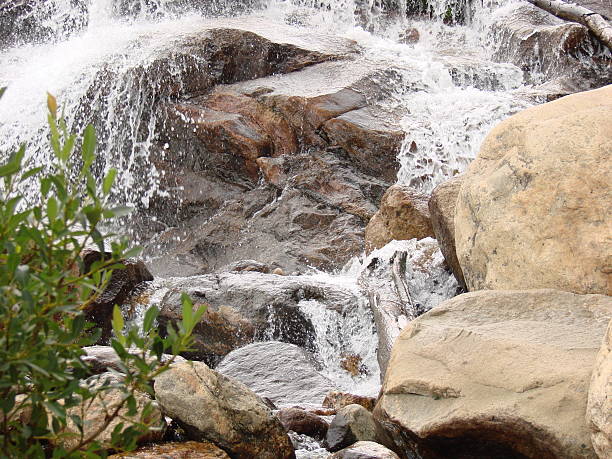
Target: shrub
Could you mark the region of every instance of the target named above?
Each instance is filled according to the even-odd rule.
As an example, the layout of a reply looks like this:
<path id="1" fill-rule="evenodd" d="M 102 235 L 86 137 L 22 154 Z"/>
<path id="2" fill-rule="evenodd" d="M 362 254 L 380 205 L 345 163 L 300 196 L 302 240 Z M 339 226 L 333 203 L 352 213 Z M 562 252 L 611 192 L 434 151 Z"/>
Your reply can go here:
<path id="1" fill-rule="evenodd" d="M 113 269 L 121 269 L 121 261 L 138 253 L 137 249 L 128 250 L 126 240 L 105 230 L 116 218 L 125 214 L 129 209 L 111 206 L 109 197 L 117 171 L 111 169 L 98 183 L 89 170 L 95 159 L 96 134 L 89 125 L 80 138 L 70 133 L 58 111 L 55 98 L 48 96 L 50 144 L 54 159 L 44 167 L 27 168 L 24 145 L 0 167 L 0 457 L 19 458 L 104 457 L 108 453 L 96 438 L 118 415 L 122 420 L 113 431 L 110 449 L 127 450 L 135 448 L 137 439 L 151 428 L 151 402 L 138 414 L 134 395 L 138 390 L 152 394 L 151 381 L 171 364 L 175 357 L 189 346 L 191 331 L 204 312 L 203 307 L 195 311 L 188 298 L 183 296 L 184 319 L 177 330 L 170 328 L 167 337 L 161 338 L 154 326 L 158 312 L 154 306 L 146 311 L 142 328 L 126 330 L 119 307 L 114 308 L 112 346 L 120 358 L 122 374 L 119 382 L 111 384 L 85 385 L 84 380 L 92 375 L 92 369 L 81 358 L 84 354 L 82 347 L 96 342 L 100 332 L 86 322 L 84 311 L 106 287 Z M 89 406 L 111 390 L 121 390 L 121 403 L 106 414 L 102 427 L 95 432 L 83 430 L 83 418 L 69 408 Z M 94 243 L 102 255 L 100 260 L 85 268 L 81 255 L 85 246 Z M 36 202 L 28 202 L 22 191 L 30 183 L 36 183 L 40 193 Z M 77 426 L 78 434 L 66 432 L 67 423 Z M 162 356 L 166 351 L 174 356 L 163 363 Z M 69 436 L 71 448 L 61 446 Z M 80 156 L 73 154 L 79 144 Z M 120 416 L 126 409 L 128 417 Z"/>

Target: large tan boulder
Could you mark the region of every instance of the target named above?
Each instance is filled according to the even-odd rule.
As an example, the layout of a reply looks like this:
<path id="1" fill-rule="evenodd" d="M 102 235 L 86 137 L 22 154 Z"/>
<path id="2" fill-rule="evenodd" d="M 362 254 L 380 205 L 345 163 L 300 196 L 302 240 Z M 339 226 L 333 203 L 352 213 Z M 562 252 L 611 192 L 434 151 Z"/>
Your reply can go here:
<path id="1" fill-rule="evenodd" d="M 463 176 L 457 176 L 439 185 L 433 190 L 428 203 L 431 221 L 435 237 L 439 245 L 446 262 L 458 281 L 462 288 L 466 289 L 465 281 L 462 270 L 456 255 L 455 238 L 455 228 L 454 221 L 457 198 L 463 182 Z"/>
<path id="2" fill-rule="evenodd" d="M 370 220 L 365 230 L 366 248 L 368 252 L 382 247 L 392 240 L 398 240 L 421 239 L 434 236 L 434 232 L 431 224 L 428 206 L 428 196 L 408 186 L 402 185 L 393 185 L 384 194 L 378 211 Z"/>
<path id="3" fill-rule="evenodd" d="M 591 431 L 591 439 L 595 450 L 601 459 L 612 457 L 612 320 L 608 326 L 607 332 L 599 351 L 593 371 L 589 393 L 586 419 Z"/>
<path id="4" fill-rule="evenodd" d="M 453 451 L 457 458 L 467 451 L 474 457 L 486 457 L 571 458 L 596 458 L 585 416 L 588 389 L 595 359 L 612 312 L 612 298 L 601 295 L 581 295 L 547 289 L 523 291 L 482 291 L 463 294 L 447 301 L 409 324 L 395 343 L 383 386 L 382 395 L 374 411 L 375 416 L 391 433 L 399 451 L 416 450 L 423 458 L 448 457 L 444 452 Z"/>
<path id="5" fill-rule="evenodd" d="M 579 293 L 597 293 L 612 294 L 612 222 L 610 215 L 612 168 L 610 157 L 612 150 L 612 86 L 573 95 L 523 111 L 501 123 L 490 132 L 483 144 L 479 155 L 466 172 L 456 207 L 455 230 L 457 254 L 469 290 L 552 288 Z"/>
<path id="6" fill-rule="evenodd" d="M 291 442 L 280 422 L 260 398 L 241 383 L 216 372 L 201 362 L 178 363 L 157 378 L 154 385 L 155 395 L 165 413 L 181 425 L 189 438 L 193 440 L 213 443 L 228 453 L 232 458 L 239 459 L 259 458 L 264 459 L 293 459 L 295 455 Z"/>

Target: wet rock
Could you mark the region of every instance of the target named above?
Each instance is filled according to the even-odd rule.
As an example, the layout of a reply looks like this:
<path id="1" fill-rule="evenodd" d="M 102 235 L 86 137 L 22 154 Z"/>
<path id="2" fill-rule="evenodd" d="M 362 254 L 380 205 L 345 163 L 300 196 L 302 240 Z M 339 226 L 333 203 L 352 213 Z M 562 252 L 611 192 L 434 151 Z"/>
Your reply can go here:
<path id="1" fill-rule="evenodd" d="M 524 291 L 483 291 L 464 294 L 447 301 L 409 324 L 396 342 L 374 414 L 392 436 L 398 451 L 412 451 L 424 458 L 440 457 L 451 451 L 458 457 L 596 458 L 585 417 L 588 387 L 597 353 L 612 313 L 612 299 L 602 295 L 580 295 L 552 290 L 528 290 Z"/>
<path id="2" fill-rule="evenodd" d="M 586 420 L 591 432 L 591 440 L 595 451 L 601 459 L 612 456 L 612 422 L 610 418 L 612 411 L 612 320 L 609 324 L 600 349 L 595 362 L 589 390 L 586 416 Z"/>
<path id="3" fill-rule="evenodd" d="M 79 444 L 80 437 L 80 431 L 71 416 L 83 416 L 83 432 L 86 437 L 91 435 L 103 426 L 107 419 L 108 413 L 114 411 L 123 401 L 125 394 L 121 389 L 109 389 L 101 392 L 100 397 L 96 397 L 93 401 L 88 401 L 82 406 L 76 406 L 67 410 L 67 423 L 62 432 L 70 435 L 63 436 L 58 441 L 63 448 L 69 449 Z M 95 438 L 103 447 L 110 448 L 112 434 L 115 427 L 127 419 L 133 422 L 142 422 L 146 424 L 150 424 L 152 428 L 149 432 L 138 437 L 138 443 L 142 443 L 161 440 L 163 436 L 166 425 L 159 406 L 156 401 L 151 400 L 147 394 L 139 391 L 135 392 L 137 414 L 133 416 L 127 416 L 128 410 L 127 404 L 119 410 L 118 416 Z M 112 373 L 103 373 L 87 380 L 86 384 L 94 390 L 105 384 L 113 385 L 119 382 L 118 377 Z M 146 418 L 142 418 L 142 412 L 149 403 L 153 406 L 151 412 Z"/>
<path id="4" fill-rule="evenodd" d="M 597 90 L 576 94 L 520 112 L 495 127 L 484 141 L 479 155 L 467 171 L 456 205 L 455 228 L 457 255 L 469 290 L 490 289 L 554 288 L 579 293 L 612 293 L 611 262 L 612 243 L 609 232 L 609 168 L 600 166 L 607 162 L 612 144 L 612 129 L 599 121 L 612 117 L 612 86 Z"/>
<path id="5" fill-rule="evenodd" d="M 392 183 L 397 180 L 397 173 L 399 166 L 397 159 L 405 134 L 399 127 L 386 121 L 380 121 L 381 113 L 369 107 L 357 110 L 353 110 L 325 122 L 322 129 L 330 141 L 332 146 L 338 146 L 345 151 L 356 168 L 365 173 Z"/>
<path id="6" fill-rule="evenodd" d="M 124 372 L 124 368 L 121 364 L 121 361 L 116 352 L 111 346 L 88 346 L 83 348 L 86 354 L 80 358 L 89 365 L 93 372 L 98 374 L 113 370 L 120 372 Z M 166 361 L 173 357 L 167 354 L 162 354 L 162 361 Z M 175 356 L 175 362 L 185 362 L 184 358 L 180 356 Z M 151 357 L 152 362 L 155 358 Z"/>
<path id="7" fill-rule="evenodd" d="M 161 250 L 180 261 L 171 269 L 185 275 L 210 272 L 241 259 L 257 259 L 281 266 L 289 272 L 311 268 L 337 269 L 363 250 L 364 225 L 375 213 L 384 190 L 395 180 L 397 169 L 396 155 L 404 137 L 396 122 L 400 115 L 385 113 L 376 100 L 386 97 L 379 68 L 351 62 L 348 58 L 342 62 L 325 62 L 290 73 L 217 87 L 204 97 L 194 97 L 165 106 L 167 121 L 160 126 L 160 155 L 155 164 L 163 172 L 162 185 L 173 191 L 170 198 L 156 199 L 149 212 L 159 224 L 177 226 L 156 240 L 155 251 Z M 329 76 L 346 80 L 342 87 L 329 87 Z M 154 268 L 160 275 L 171 271 L 164 260 Z M 228 188 L 227 198 L 218 190 Z M 202 191 L 198 190 L 199 177 L 202 183 Z"/>
<path id="8" fill-rule="evenodd" d="M 330 459 L 399 459 L 399 456 L 395 453 L 381 444 L 369 441 L 359 441 L 350 446 L 339 451 L 330 456 Z"/>
<path id="9" fill-rule="evenodd" d="M 310 412 L 297 408 L 292 407 L 281 409 L 277 415 L 286 430 L 290 430 L 299 434 L 303 434 L 318 439 L 324 439 L 328 428 L 328 423 L 320 417 Z"/>
<path id="10" fill-rule="evenodd" d="M 370 441 L 380 443 L 392 444 L 382 428 L 376 422 L 371 412 L 360 405 L 354 404 L 341 408 L 336 415 L 329 427 L 326 437 L 326 442 L 328 450 L 333 452 L 338 451 L 359 441 Z"/>
<path id="11" fill-rule="evenodd" d="M 226 267 L 221 271 L 232 272 L 259 272 L 267 274 L 274 270 L 279 268 L 274 268 L 270 265 L 253 260 L 242 260 L 233 263 Z"/>
<path id="12" fill-rule="evenodd" d="M 365 232 L 366 242 L 366 249 L 369 251 L 380 248 L 393 240 L 423 239 L 434 235 L 427 203 L 429 197 L 405 185 L 393 185 L 384 194 L 378 211 L 369 222 Z"/>
<path id="13" fill-rule="evenodd" d="M 391 353 L 392 346 L 401 331 L 411 320 L 457 294 L 458 285 L 453 275 L 447 271 L 444 259 L 436 241 L 430 238 L 418 240 L 414 239 L 407 241 L 393 241 L 381 249 L 373 251 L 364 262 L 357 281 L 368 300 L 374 317 L 378 338 L 377 357 L 382 376 L 384 376 Z"/>
<path id="14" fill-rule="evenodd" d="M 354 293 L 338 285 L 308 276 L 283 276 L 253 272 L 241 272 L 162 280 L 150 288 L 149 303 L 158 305 L 160 312 L 158 320 L 162 329 L 169 323 L 176 324 L 182 317 L 181 292 L 187 293 L 195 304 L 208 304 L 207 312 L 194 330 L 194 351 L 186 356 L 196 359 L 203 359 L 213 365 L 232 350 L 251 342 L 274 339 L 294 344 L 313 351 L 314 328 L 299 308 L 301 301 L 316 300 L 333 310 L 342 311 L 352 308 L 359 301 Z"/>
<path id="15" fill-rule="evenodd" d="M 292 344 L 271 341 L 251 344 L 236 350 L 227 355 L 218 366 L 217 370 L 222 374 L 240 381 L 260 396 L 269 398 L 277 405 L 283 405 L 299 403 L 320 403 L 327 393 L 334 388 L 333 383 L 326 377 L 317 371 L 316 364 L 311 355 L 302 349 Z"/>
<path id="16" fill-rule="evenodd" d="M 131 295 L 135 293 L 136 289 L 145 282 L 153 280 L 153 277 L 145 265 L 141 260 L 128 259 L 121 262 L 122 268 L 113 270 L 111 277 L 105 289 L 85 310 L 87 320 L 96 324 L 102 331 L 100 343 L 107 343 L 110 337 L 112 327 L 111 324 L 112 312 L 115 304 L 121 305 L 127 302 Z M 92 250 L 86 250 L 82 255 L 83 263 L 85 272 L 89 272 L 91 265 L 96 262 L 102 259 L 100 252 Z"/>
<path id="17" fill-rule="evenodd" d="M 361 405 L 369 411 L 373 410 L 376 403 L 376 398 L 374 397 L 363 396 L 342 392 L 333 391 L 327 394 L 323 402 L 323 407 L 332 408 L 337 411 L 346 406 L 354 404 Z"/>
<path id="18" fill-rule="evenodd" d="M 433 190 L 428 204 L 432 226 L 437 241 L 448 265 L 463 289 L 466 290 L 465 280 L 457 257 L 455 243 L 455 208 L 457 199 L 463 180 L 462 176 L 458 176 L 439 185 Z"/>
<path id="19" fill-rule="evenodd" d="M 400 33 L 399 41 L 400 43 L 409 44 L 413 44 L 417 43 L 420 39 L 420 34 L 417 28 L 413 27 L 405 30 L 404 32 Z"/>
<path id="20" fill-rule="evenodd" d="M 190 438 L 197 441 L 210 441 L 224 450 L 233 458 L 295 458 L 291 443 L 278 419 L 274 416 L 261 399 L 242 384 L 210 369 L 202 362 L 191 362 L 178 364 L 157 378 L 154 385 L 156 397 L 165 412 L 182 425 Z"/>
<path id="21" fill-rule="evenodd" d="M 67 2 L 59 2 L 52 0 L 42 2 L 34 0 L 13 0 L 0 3 L 0 48 L 8 47 L 13 45 L 46 40 L 64 38 L 86 27 L 88 22 L 88 7 L 87 2 L 80 0 L 71 0 Z"/>
<path id="22" fill-rule="evenodd" d="M 229 459 L 230 456 L 212 443 L 204 442 L 187 441 L 179 443 L 167 443 L 148 447 L 140 448 L 132 452 L 116 454 L 109 456 L 109 459 L 161 459 Z"/>
<path id="23" fill-rule="evenodd" d="M 542 76 L 553 79 L 561 77 L 572 84 L 577 85 L 571 92 L 587 90 L 608 84 L 612 75 L 612 67 L 606 47 L 593 38 L 586 27 L 577 23 L 564 21 L 532 5 L 526 4 L 500 10 L 495 16 L 495 25 L 491 28 L 493 35 L 493 43 L 499 43 L 493 57 L 499 62 L 511 62 L 523 69 L 529 82 L 541 82 Z"/>
<path id="24" fill-rule="evenodd" d="M 138 16 L 161 16 L 165 14 L 171 14 L 184 13 L 190 11 L 196 11 L 208 17 L 212 16 L 233 14 L 237 15 L 246 13 L 259 5 L 258 0 L 242 0 L 234 1 L 230 4 L 223 2 L 211 2 L 207 0 L 169 0 L 160 2 L 155 0 L 117 0 L 113 2 L 113 12 L 118 16 L 125 16 L 129 17 Z"/>

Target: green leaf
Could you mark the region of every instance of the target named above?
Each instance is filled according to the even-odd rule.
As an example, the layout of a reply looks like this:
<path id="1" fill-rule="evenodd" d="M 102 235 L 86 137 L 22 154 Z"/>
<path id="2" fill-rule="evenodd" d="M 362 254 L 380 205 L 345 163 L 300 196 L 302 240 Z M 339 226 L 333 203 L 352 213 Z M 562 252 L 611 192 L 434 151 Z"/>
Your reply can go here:
<path id="1" fill-rule="evenodd" d="M 7 88 L 8 87 L 0 87 L 0 99 L 2 98 Z"/>
<path id="2" fill-rule="evenodd" d="M 21 182 L 22 182 L 33 176 L 37 174 L 43 170 L 43 167 L 37 167 L 32 169 L 31 169 L 26 172 L 21 176 L 20 181 Z"/>
<path id="3" fill-rule="evenodd" d="M 0 177 L 12 176 L 13 175 L 20 170 L 22 160 L 25 154 L 25 145 L 22 145 L 19 150 L 10 157 L 8 162 L 4 165 L 0 167 Z"/>
<path id="4" fill-rule="evenodd" d="M 82 156 L 84 164 L 84 169 L 88 169 L 94 161 L 95 157 L 95 150 L 97 141 L 94 127 L 90 123 L 85 129 L 83 137 L 82 152 Z"/>
<path id="5" fill-rule="evenodd" d="M 159 314 L 159 309 L 154 305 L 147 309 L 144 317 L 143 324 L 143 330 L 146 335 L 151 329 L 154 322 Z"/>
<path id="6" fill-rule="evenodd" d="M 123 336 L 122 333 L 124 326 L 124 320 L 120 309 L 118 305 L 115 305 L 113 309 L 112 327 L 115 334 L 118 338 Z"/>
<path id="7" fill-rule="evenodd" d="M 193 303 L 191 299 L 184 291 L 181 295 L 182 310 L 183 324 L 185 330 L 189 329 L 193 323 Z"/>
<path id="8" fill-rule="evenodd" d="M 111 168 L 108 172 L 104 179 L 103 184 L 103 193 L 104 195 L 108 195 L 114 183 L 117 173 L 117 169 L 113 168 Z"/>
<path id="9" fill-rule="evenodd" d="M 56 219 L 58 211 L 58 205 L 56 200 L 52 195 L 47 201 L 47 215 L 50 221 L 52 221 Z"/>
<path id="10" fill-rule="evenodd" d="M 137 246 L 123 253 L 122 258 L 126 259 L 136 257 L 142 253 L 143 249 L 143 247 L 139 246 Z"/>

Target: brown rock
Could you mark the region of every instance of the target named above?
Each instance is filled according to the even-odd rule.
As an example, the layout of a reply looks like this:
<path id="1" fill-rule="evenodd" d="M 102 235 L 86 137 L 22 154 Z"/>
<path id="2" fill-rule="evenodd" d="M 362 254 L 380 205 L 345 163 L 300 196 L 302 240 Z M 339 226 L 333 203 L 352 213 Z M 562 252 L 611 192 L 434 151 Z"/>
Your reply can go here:
<path id="1" fill-rule="evenodd" d="M 595 362 L 589 392 L 586 419 L 591 431 L 591 440 L 594 448 L 600 459 L 612 457 L 612 321 L 610 321 L 608 328 Z"/>
<path id="2" fill-rule="evenodd" d="M 337 410 L 352 404 L 357 404 L 362 406 L 369 411 L 373 410 L 376 403 L 376 398 L 372 397 L 356 395 L 348 393 L 334 391 L 327 394 L 323 402 L 323 406 Z"/>
<path id="3" fill-rule="evenodd" d="M 612 118 L 612 85 L 597 90 L 576 94 L 520 112 L 495 127 L 484 141 L 478 157 L 466 172 L 457 203 L 455 219 L 455 231 L 457 254 L 469 290 L 553 288 L 580 293 L 597 293 L 612 294 L 612 240 L 610 236 L 610 212 L 612 171 L 609 160 L 612 149 L 612 124 L 601 121 Z"/>
<path id="4" fill-rule="evenodd" d="M 420 34 L 417 28 L 412 27 L 407 29 L 402 33 L 401 32 L 399 40 L 401 43 L 408 44 L 412 44 L 417 43 L 420 39 Z"/>
<path id="5" fill-rule="evenodd" d="M 154 386 L 156 397 L 165 412 L 182 426 L 190 438 L 199 441 L 210 441 L 223 449 L 233 458 L 250 459 L 255 457 L 265 459 L 282 459 L 295 457 L 292 445 L 281 424 L 261 399 L 245 386 L 210 369 L 203 362 L 190 362 L 175 365 L 156 379 Z"/>
<path id="6" fill-rule="evenodd" d="M 286 430 L 290 430 L 300 434 L 307 435 L 314 438 L 321 439 L 325 438 L 328 427 L 328 423 L 315 414 L 298 408 L 293 407 L 289 408 L 281 409 L 277 415 Z"/>
<path id="7" fill-rule="evenodd" d="M 441 251 L 449 267 L 464 290 L 466 289 L 465 280 L 457 257 L 455 243 L 455 223 L 454 225 L 456 201 L 463 181 L 461 176 L 451 179 L 439 185 L 433 190 L 428 204 L 431 220 L 433 230 Z"/>
<path id="8" fill-rule="evenodd" d="M 153 277 L 145 265 L 141 260 L 137 260 L 129 259 L 122 262 L 123 269 L 115 269 L 112 273 L 111 277 L 104 291 L 85 309 L 87 320 L 94 322 L 102 331 L 101 343 L 105 343 L 109 340 L 112 328 L 111 324 L 112 312 L 115 304 L 120 305 L 124 304 L 135 291 L 136 288 L 144 282 L 153 280 Z M 92 264 L 102 258 L 99 251 L 91 250 L 85 250 L 82 255 L 85 272 L 88 272 Z"/>
<path id="9" fill-rule="evenodd" d="M 353 376 L 357 376 L 361 374 L 365 374 L 367 370 L 363 364 L 360 355 L 350 354 L 341 356 L 340 366 L 349 373 Z"/>
<path id="10" fill-rule="evenodd" d="M 587 405 L 587 393 L 595 359 L 612 312 L 612 298 L 600 295 L 580 295 L 552 290 L 529 290 L 525 291 L 483 291 L 464 294 L 447 301 L 409 324 L 395 343 L 382 390 L 374 415 L 392 435 L 398 451 L 414 451 L 425 459 L 441 457 L 449 450 L 458 457 L 507 457 L 592 459 L 597 456 L 591 445 L 590 432 L 584 418 Z"/>
<path id="11" fill-rule="evenodd" d="M 372 218 L 366 228 L 366 250 L 370 251 L 382 247 L 392 240 L 423 239 L 434 235 L 427 204 L 428 198 L 427 196 L 405 185 L 392 185 L 385 193 L 382 199 L 379 211 Z"/>
<path id="12" fill-rule="evenodd" d="M 142 448 L 132 452 L 117 454 L 109 456 L 109 459 L 198 459 L 229 459 L 229 456 L 221 449 L 211 443 L 205 442 L 188 441 L 179 443 L 169 443 Z"/>
<path id="13" fill-rule="evenodd" d="M 394 184 L 397 179 L 397 174 L 399 167 L 397 159 L 405 134 L 399 127 L 388 122 L 380 121 L 381 115 L 370 107 L 350 111 L 327 121 L 322 127 L 332 145 L 337 145 L 347 152 L 353 164 L 361 171 Z"/>

